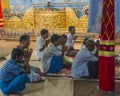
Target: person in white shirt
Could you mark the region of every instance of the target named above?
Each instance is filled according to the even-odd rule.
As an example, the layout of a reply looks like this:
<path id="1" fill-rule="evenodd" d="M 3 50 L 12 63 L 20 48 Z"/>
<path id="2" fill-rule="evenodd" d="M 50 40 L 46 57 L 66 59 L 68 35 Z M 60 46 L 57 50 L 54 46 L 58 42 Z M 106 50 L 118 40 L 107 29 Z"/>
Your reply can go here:
<path id="1" fill-rule="evenodd" d="M 69 26 L 68 30 L 69 30 L 69 33 L 67 34 L 67 43 L 66 42 L 67 50 L 69 50 L 67 51 L 67 55 L 70 56 L 71 54 L 76 55 L 77 51 L 75 52 L 75 50 L 74 50 L 74 42 L 75 42 L 75 40 L 77 39 L 77 35 L 75 35 L 75 27 L 74 26 Z M 75 54 L 74 53 L 75 52 Z M 74 52 L 73 51 L 74 51 Z"/>
<path id="2" fill-rule="evenodd" d="M 50 41 L 51 40 L 46 40 L 48 37 L 48 33 L 49 33 L 47 29 L 42 29 L 40 33 L 41 35 L 37 38 L 36 45 L 36 56 L 39 61 L 40 61 L 44 51 L 48 45 Z"/>
<path id="3" fill-rule="evenodd" d="M 77 36 L 75 34 L 75 27 L 73 26 L 69 26 L 68 31 L 69 29 L 69 33 L 67 35 L 67 41 L 66 45 L 68 48 L 69 49 L 74 48 L 74 42 L 77 38 Z"/>
<path id="4" fill-rule="evenodd" d="M 71 74 L 72 72 L 72 77 L 75 78 L 87 77 L 88 78 L 97 78 L 98 76 L 98 60 L 97 56 L 95 56 L 96 53 L 98 49 L 97 50 L 96 43 L 93 41 L 95 40 L 89 39 L 88 39 L 83 46 L 79 51 L 75 57 L 75 58 L 72 65 L 72 70 Z"/>
<path id="5" fill-rule="evenodd" d="M 45 52 L 43 54 L 42 59 L 41 57 L 43 72 L 46 73 L 55 73 L 59 72 L 62 68 L 62 50 L 59 50 L 61 49 L 57 47 L 60 45 L 60 36 L 56 34 L 53 34 L 51 38 L 51 42 L 50 46 L 46 48 Z"/>

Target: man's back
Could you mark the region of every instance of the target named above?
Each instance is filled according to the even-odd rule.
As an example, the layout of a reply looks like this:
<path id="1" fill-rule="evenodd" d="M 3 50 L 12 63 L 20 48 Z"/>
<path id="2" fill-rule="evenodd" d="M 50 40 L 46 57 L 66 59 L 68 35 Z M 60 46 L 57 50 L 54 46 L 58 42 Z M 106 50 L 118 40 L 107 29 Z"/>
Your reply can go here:
<path id="1" fill-rule="evenodd" d="M 61 56 L 62 55 L 62 51 L 60 50 L 58 49 L 60 48 L 58 48 L 52 44 L 47 48 L 46 49 L 45 51 L 44 51 L 42 59 L 41 59 L 43 67 L 45 67 L 42 69 L 48 69 L 50 67 L 50 63 L 52 58 L 52 56 Z"/>
<path id="2" fill-rule="evenodd" d="M 79 50 L 79 51 L 75 57 L 75 58 L 72 65 L 72 77 L 80 78 L 80 77 L 84 76 L 88 76 L 89 75 L 88 70 L 87 63 L 90 61 L 97 61 L 97 59 L 94 55 L 90 53 L 88 49 L 84 46 Z"/>

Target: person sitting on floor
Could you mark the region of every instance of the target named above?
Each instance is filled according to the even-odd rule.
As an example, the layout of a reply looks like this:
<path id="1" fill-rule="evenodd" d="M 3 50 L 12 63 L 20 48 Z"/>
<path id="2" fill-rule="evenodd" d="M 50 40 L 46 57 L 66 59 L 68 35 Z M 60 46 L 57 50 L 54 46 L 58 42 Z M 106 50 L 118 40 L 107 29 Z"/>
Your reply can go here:
<path id="1" fill-rule="evenodd" d="M 66 42 L 67 50 L 66 55 L 69 56 L 75 56 L 76 55 L 78 51 L 74 49 L 74 43 L 77 38 L 77 35 L 75 35 L 75 27 L 73 26 L 69 26 L 68 31 L 69 29 L 69 33 L 67 35 L 67 44 Z"/>
<path id="2" fill-rule="evenodd" d="M 60 36 L 56 34 L 53 34 L 51 38 L 51 43 L 49 47 L 47 47 L 43 54 L 43 56 L 41 60 L 42 62 L 43 72 L 46 73 L 55 73 L 60 72 L 62 68 L 62 63 L 63 65 L 62 60 L 62 50 L 59 50 L 61 49 L 57 47 L 60 45 Z"/>
<path id="3" fill-rule="evenodd" d="M 63 34 L 62 36 L 61 34 L 60 41 L 60 46 L 59 44 L 58 49 L 59 47 L 62 52 L 63 61 L 63 65 L 62 68 L 71 68 L 71 63 L 66 60 L 66 56 L 65 55 L 67 49 L 67 45 L 66 47 L 65 45 L 67 41 L 67 35 Z"/>
<path id="4" fill-rule="evenodd" d="M 83 43 L 80 48 L 80 49 L 85 46 L 85 42 L 89 39 L 91 39 L 89 37 L 85 37 L 83 41 Z"/>
<path id="5" fill-rule="evenodd" d="M 26 83 L 29 83 L 30 81 L 30 80 L 27 75 L 28 73 L 29 75 L 30 71 L 29 63 L 28 61 L 24 59 L 24 51 L 18 48 L 14 48 L 12 51 L 11 58 L 5 62 L 5 63 L 1 69 L 0 70 L 0 88 L 2 92 L 6 95 L 15 94 L 17 95 L 21 93 L 19 92 L 22 92 L 25 88 Z"/>
<path id="6" fill-rule="evenodd" d="M 46 40 L 48 37 L 48 30 L 46 29 L 42 29 L 40 33 L 42 35 L 38 37 L 36 43 L 36 55 L 38 60 L 40 61 L 44 51 L 47 47 L 50 41 L 51 40 Z"/>
<path id="7" fill-rule="evenodd" d="M 84 47 L 85 43 L 88 39 L 91 39 L 89 37 L 85 37 L 83 41 L 83 45 Z"/>
<path id="8" fill-rule="evenodd" d="M 94 40 L 90 39 L 89 39 L 85 42 L 85 46 L 82 47 L 79 51 L 75 57 L 75 58 L 72 65 L 72 70 L 71 74 L 72 72 L 72 77 L 75 78 L 87 77 L 90 78 L 97 78 L 98 76 L 98 60 L 96 56 L 95 55 L 97 51 L 97 48 L 95 43 Z"/>
<path id="9" fill-rule="evenodd" d="M 24 52 L 24 56 L 27 61 L 29 61 L 33 51 L 33 49 L 29 48 L 30 42 L 30 36 L 25 34 L 23 34 L 20 38 L 19 40 L 20 42 L 18 46 L 16 47 L 22 49 Z M 40 68 L 30 65 L 30 68 L 31 74 L 29 74 L 29 76 L 31 80 L 31 82 L 37 82 L 41 80 L 42 80 L 40 76 Z"/>
<path id="10" fill-rule="evenodd" d="M 77 36 L 75 34 L 75 27 L 73 26 L 69 26 L 68 31 L 69 29 L 69 33 L 67 35 L 67 44 L 66 42 L 67 49 L 72 49 L 70 50 L 74 49 L 74 43 L 77 38 Z"/>
<path id="11" fill-rule="evenodd" d="M 60 43 L 58 47 L 58 49 L 59 47 L 62 52 L 62 56 L 64 56 L 67 49 L 67 45 L 66 47 L 65 45 L 67 41 L 67 35 L 64 34 L 60 36 Z"/>

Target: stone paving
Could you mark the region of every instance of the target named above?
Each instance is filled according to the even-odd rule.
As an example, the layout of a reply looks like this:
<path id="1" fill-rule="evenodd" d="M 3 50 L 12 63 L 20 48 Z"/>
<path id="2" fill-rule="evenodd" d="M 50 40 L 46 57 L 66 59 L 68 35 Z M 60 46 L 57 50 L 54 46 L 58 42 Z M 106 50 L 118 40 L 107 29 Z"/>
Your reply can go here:
<path id="1" fill-rule="evenodd" d="M 60 77 L 58 78 L 59 77 L 54 78 L 50 77 L 42 77 L 46 80 L 44 81 L 46 82 L 34 83 L 27 84 L 27 88 L 26 89 L 23 93 L 23 96 L 56 96 L 60 94 L 61 94 L 60 96 L 69 96 L 73 96 L 73 89 L 71 89 L 72 85 L 70 84 L 73 84 L 73 80 L 69 78 L 63 78 L 65 77 L 61 78 Z M 40 61 L 37 61 L 36 58 L 36 54 L 34 50 L 30 60 L 30 65 L 32 65 L 40 68 L 41 70 L 42 68 Z M 1 68 L 6 61 L 4 61 L 0 63 L 0 68 Z M 10 55 L 9 55 L 5 58 L 9 59 L 10 57 Z M 3 95 L 0 91 L 0 96 L 4 96 Z"/>

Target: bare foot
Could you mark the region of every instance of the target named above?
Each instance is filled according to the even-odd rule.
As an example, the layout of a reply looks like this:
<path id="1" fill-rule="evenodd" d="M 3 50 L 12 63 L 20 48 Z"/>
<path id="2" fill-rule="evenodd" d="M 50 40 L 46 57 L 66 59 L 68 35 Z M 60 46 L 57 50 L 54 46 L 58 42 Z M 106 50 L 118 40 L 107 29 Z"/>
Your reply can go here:
<path id="1" fill-rule="evenodd" d="M 33 81 L 29 83 L 34 83 L 45 82 L 45 80 L 41 78 L 39 81 Z"/>
<path id="2" fill-rule="evenodd" d="M 4 57 L 0 57 L 0 60 L 6 60 L 8 58 Z"/>

